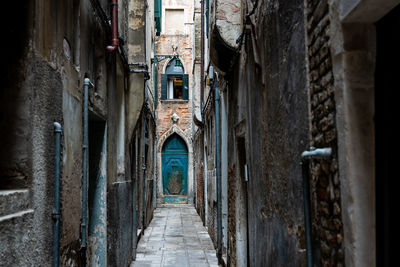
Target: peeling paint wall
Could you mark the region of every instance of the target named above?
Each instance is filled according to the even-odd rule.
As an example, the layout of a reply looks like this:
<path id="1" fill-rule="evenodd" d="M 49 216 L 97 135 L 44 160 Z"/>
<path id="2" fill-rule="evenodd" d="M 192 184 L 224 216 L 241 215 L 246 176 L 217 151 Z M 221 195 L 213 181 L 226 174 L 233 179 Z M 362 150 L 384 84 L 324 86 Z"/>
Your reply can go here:
<path id="1" fill-rule="evenodd" d="M 243 0 L 240 5 L 226 1 L 217 1 L 211 6 L 210 47 L 210 60 L 219 72 L 221 94 L 226 90 L 227 116 L 227 154 L 228 160 L 225 172 L 227 176 L 227 198 L 226 196 L 228 218 L 226 243 L 228 265 L 237 266 L 247 265 L 254 266 L 305 266 L 303 214 L 303 206 L 298 204 L 302 199 L 302 175 L 300 167 L 301 152 L 307 148 L 309 131 L 305 44 L 304 7 L 303 1 L 258 1 L 258 5 L 250 19 L 251 27 L 245 28 L 242 23 L 243 14 L 250 13 L 254 4 Z M 208 189 L 209 206 L 213 203 L 215 188 L 212 179 L 213 172 L 209 172 L 210 179 Z M 216 221 L 206 220 L 210 231 L 215 235 Z M 239 47 L 235 42 L 243 30 L 247 30 L 243 33 L 243 44 Z M 214 127 L 206 115 L 205 122 L 213 133 Z M 214 139 L 206 142 L 207 148 L 212 150 Z M 214 162 L 207 161 L 207 168 L 212 171 Z M 245 164 L 248 169 L 248 181 L 245 181 Z M 214 215 L 213 208 L 209 207 L 210 217 Z M 228 55 L 234 59 L 229 62 L 225 61 Z M 234 52 L 235 47 L 240 48 L 240 53 Z"/>
<path id="2" fill-rule="evenodd" d="M 102 188 L 100 204 L 107 204 L 109 209 L 119 208 L 117 213 L 108 214 L 102 205 L 100 209 L 102 228 L 97 240 L 90 239 L 90 251 L 87 256 L 88 262 L 116 262 L 123 265 L 130 262 L 132 250 L 131 234 L 125 225 L 132 225 L 131 214 L 125 210 L 132 210 L 132 196 L 131 185 L 123 167 L 128 158 L 124 148 L 127 142 L 125 130 L 132 126 L 133 121 L 125 125 L 125 99 L 127 90 L 124 70 L 116 70 L 120 57 L 119 53 L 109 54 L 106 50 L 110 37 L 100 10 L 94 6 L 92 1 L 53 1 L 37 0 L 8 4 L 6 10 L 18 10 L 12 21 L 2 23 L 13 25 L 8 32 L 12 40 L 3 51 L 10 51 L 1 67 L 6 75 L 2 76 L 1 104 L 1 136 L 9 154 L 1 153 L 0 180 L 0 191 L 1 203 L 8 203 L 14 197 L 20 198 L 20 205 L 1 205 L 0 214 L 1 233 L 0 244 L 0 265 L 9 266 L 13 265 L 24 266 L 29 265 L 46 266 L 52 263 L 52 224 L 54 169 L 54 135 L 53 122 L 58 121 L 63 125 L 62 145 L 60 263 L 64 266 L 77 266 L 81 264 L 80 255 L 82 195 L 81 189 L 82 167 L 82 144 L 83 78 L 88 77 L 95 86 L 89 90 L 89 111 L 107 122 L 107 144 L 104 156 L 108 157 L 101 169 L 102 176 L 107 182 Z M 120 18 L 119 30 L 121 35 L 128 36 L 128 1 L 120 0 L 119 4 Z M 121 243 L 121 250 L 98 255 L 96 248 L 108 245 L 108 239 Z M 109 0 L 99 0 L 99 6 L 107 17 L 110 13 Z M 124 185 L 109 185 L 115 181 L 125 181 Z M 106 220 L 117 223 L 107 225 Z M 115 140 L 120 143 L 117 150 Z"/>

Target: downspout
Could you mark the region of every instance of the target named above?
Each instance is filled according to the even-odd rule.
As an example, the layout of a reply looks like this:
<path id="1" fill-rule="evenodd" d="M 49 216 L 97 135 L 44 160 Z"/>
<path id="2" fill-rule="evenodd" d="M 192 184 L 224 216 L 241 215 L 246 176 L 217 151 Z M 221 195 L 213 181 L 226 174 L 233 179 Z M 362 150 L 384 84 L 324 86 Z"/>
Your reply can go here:
<path id="1" fill-rule="evenodd" d="M 220 120 L 219 99 L 220 101 L 219 92 L 219 86 L 218 77 L 216 77 L 214 85 L 214 100 L 215 122 L 215 140 L 216 174 L 216 179 L 217 201 L 217 254 L 219 261 L 222 256 L 222 216 L 221 189 L 221 185 L 220 154 Z M 214 69 L 211 67 L 211 72 Z"/>
<path id="2" fill-rule="evenodd" d="M 88 92 L 89 86 L 93 86 L 88 78 L 84 78 L 84 86 L 83 119 L 83 143 L 82 176 L 82 198 L 81 233 L 81 265 L 86 267 L 86 251 L 87 243 L 86 245 L 87 227 L 87 183 L 88 161 L 88 102 Z"/>
<path id="3" fill-rule="evenodd" d="M 157 208 L 157 185 L 158 179 L 157 174 L 158 176 L 157 165 L 157 146 L 158 142 L 157 127 L 157 121 L 158 93 L 158 64 L 156 63 L 152 66 L 154 67 L 153 78 L 154 98 L 154 115 L 155 127 L 154 132 L 155 130 L 154 151 L 154 184 L 153 201 L 153 205 L 154 209 Z M 154 55 L 156 50 L 155 47 L 155 41 L 153 44 L 153 53 Z"/>
<path id="4" fill-rule="evenodd" d="M 112 52 L 116 50 L 119 44 L 118 35 L 118 0 L 111 0 L 111 9 L 112 14 L 111 23 L 111 36 L 111 43 L 108 47 L 107 45 L 107 50 L 108 52 Z"/>
<path id="5" fill-rule="evenodd" d="M 304 151 L 301 155 L 302 160 L 301 163 L 302 168 L 303 190 L 303 195 L 304 217 L 305 226 L 306 242 L 306 255 L 307 267 L 313 267 L 313 259 L 312 236 L 311 221 L 310 189 L 309 178 L 310 174 L 309 165 L 311 159 L 324 159 L 329 158 L 332 154 L 332 148 L 323 148 L 317 149 L 311 146 L 310 151 Z"/>
<path id="6" fill-rule="evenodd" d="M 145 112 L 143 109 L 142 120 L 142 166 L 143 176 L 143 180 L 142 191 L 143 189 L 142 196 L 142 235 L 144 235 L 145 226 L 146 218 L 146 167 L 146 161 L 145 163 L 146 155 L 145 146 L 146 140 L 145 136 L 146 130 L 146 120 L 144 112 Z"/>
<path id="7" fill-rule="evenodd" d="M 158 112 L 157 114 L 158 100 L 158 63 L 153 64 L 154 69 L 153 75 L 154 99 L 154 108 L 155 128 L 155 132 L 154 153 L 154 192 L 153 207 L 157 209 L 157 184 L 158 180 L 157 161 L 157 147 L 158 143 L 157 126 L 157 120 Z M 153 42 L 153 54 L 156 54 L 156 47 L 155 47 L 157 42 Z"/>
<path id="8" fill-rule="evenodd" d="M 60 155 L 61 139 L 62 127 L 60 123 L 54 121 L 55 143 L 55 174 L 54 197 L 54 207 L 52 217 L 54 221 L 53 236 L 53 267 L 59 267 L 59 244 L 60 222 L 60 215 L 61 217 L 60 210 Z"/>
<path id="9" fill-rule="evenodd" d="M 204 98 L 204 52 L 205 54 L 204 47 L 204 31 L 205 33 L 204 26 L 204 16 L 205 2 L 203 2 L 207 0 L 201 0 L 201 41 L 200 39 L 201 45 L 201 53 L 200 72 L 200 109 L 202 113 L 202 118 L 200 119 L 204 122 L 203 114 Z"/>
<path id="10" fill-rule="evenodd" d="M 137 156 L 136 158 L 137 152 L 137 146 L 136 141 L 137 139 L 136 136 L 134 141 L 135 143 L 135 151 L 131 152 L 135 154 L 135 159 L 134 166 L 135 166 L 133 174 L 133 242 L 133 259 L 131 260 L 136 260 L 137 242 L 137 212 L 136 208 L 137 204 L 137 178 Z"/>
<path id="11" fill-rule="evenodd" d="M 157 147 L 158 137 L 156 134 L 154 142 L 154 174 L 153 197 L 153 204 L 154 210 L 157 206 L 157 170 Z M 157 117 L 157 112 L 155 112 L 155 117 L 156 115 Z M 156 116 L 156 120 L 157 120 L 157 118 Z"/>
<path id="12" fill-rule="evenodd" d="M 143 114 L 142 112 L 143 120 L 143 129 L 142 134 L 143 132 L 142 139 L 143 143 L 142 144 L 142 159 L 143 181 L 143 191 L 142 195 L 143 199 L 142 204 L 143 213 L 142 218 L 142 233 L 144 236 L 144 231 L 146 227 L 146 169 L 147 171 L 146 160 L 146 131 L 148 127 L 146 119 L 146 109 L 143 109 Z M 146 37 L 147 15 L 147 3 L 144 3 L 144 8 L 143 12 L 144 16 L 144 20 L 145 24 L 143 28 L 144 44 L 143 46 L 144 50 L 144 60 L 147 61 Z M 144 104 L 146 108 L 148 100 L 147 80 L 149 80 L 145 78 L 144 81 Z"/>
<path id="13" fill-rule="evenodd" d="M 204 110 L 203 112 L 204 101 L 204 16 L 205 2 L 203 2 L 207 0 L 201 0 L 201 25 L 200 42 L 201 46 L 200 71 L 200 103 L 201 121 L 203 122 L 203 126 L 201 128 L 202 134 L 204 139 Z M 203 141 L 202 151 L 203 157 L 203 162 L 202 166 L 203 172 L 203 208 L 202 206 L 203 212 L 203 226 L 207 225 L 206 224 L 206 203 L 207 199 L 206 192 L 207 194 L 206 187 L 205 179 L 206 175 L 206 170 L 204 162 L 205 162 L 206 158 L 204 154 L 205 151 L 204 146 L 204 140 Z"/>

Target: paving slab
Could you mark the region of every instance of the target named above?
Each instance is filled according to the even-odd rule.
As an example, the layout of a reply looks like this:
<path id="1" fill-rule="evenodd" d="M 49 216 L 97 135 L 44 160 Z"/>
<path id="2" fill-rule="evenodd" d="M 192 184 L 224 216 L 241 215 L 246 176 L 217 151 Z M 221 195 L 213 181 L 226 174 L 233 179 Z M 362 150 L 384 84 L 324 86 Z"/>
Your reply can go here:
<path id="1" fill-rule="evenodd" d="M 209 235 L 196 211 L 192 205 L 184 204 L 162 204 L 154 212 L 153 220 L 147 228 L 138 245 L 136 260 L 131 263 L 130 267 L 144 267 L 148 266 L 169 267 L 219 267 L 218 262 L 213 244 Z"/>

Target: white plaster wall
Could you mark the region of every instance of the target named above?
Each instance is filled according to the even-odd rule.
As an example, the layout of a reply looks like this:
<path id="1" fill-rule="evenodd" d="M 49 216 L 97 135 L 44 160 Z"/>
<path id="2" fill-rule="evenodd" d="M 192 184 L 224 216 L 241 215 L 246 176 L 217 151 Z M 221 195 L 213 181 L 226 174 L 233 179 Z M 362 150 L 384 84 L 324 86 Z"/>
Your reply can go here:
<path id="1" fill-rule="evenodd" d="M 162 29 L 161 34 L 186 34 L 186 35 L 191 33 L 191 26 L 193 22 L 193 3 L 192 1 L 180 0 L 163 0 L 162 3 Z M 166 25 L 167 27 L 166 18 L 167 18 L 166 14 L 166 10 L 181 10 L 184 9 L 184 13 L 183 18 L 184 29 L 183 33 L 176 33 L 173 29 L 170 31 L 166 31 Z"/>

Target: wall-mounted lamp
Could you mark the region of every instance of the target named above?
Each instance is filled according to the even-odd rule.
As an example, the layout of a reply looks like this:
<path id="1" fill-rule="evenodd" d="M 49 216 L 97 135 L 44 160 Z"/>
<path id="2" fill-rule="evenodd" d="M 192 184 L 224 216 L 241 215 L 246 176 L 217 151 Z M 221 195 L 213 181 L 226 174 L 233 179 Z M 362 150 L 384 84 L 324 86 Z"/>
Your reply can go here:
<path id="1" fill-rule="evenodd" d="M 177 66 L 181 67 L 182 65 L 181 60 L 180 60 L 178 55 L 176 56 L 175 57 L 175 66 Z"/>

